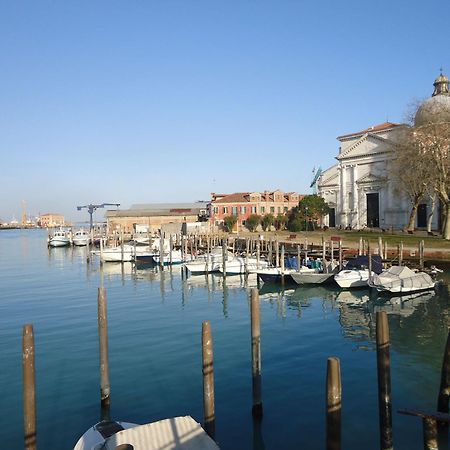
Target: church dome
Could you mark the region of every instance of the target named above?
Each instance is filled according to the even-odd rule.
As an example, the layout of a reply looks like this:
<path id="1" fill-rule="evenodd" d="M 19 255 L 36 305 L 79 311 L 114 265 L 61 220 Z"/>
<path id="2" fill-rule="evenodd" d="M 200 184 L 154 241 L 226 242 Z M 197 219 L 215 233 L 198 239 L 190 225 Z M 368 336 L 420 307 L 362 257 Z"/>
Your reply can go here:
<path id="1" fill-rule="evenodd" d="M 449 86 L 450 80 L 441 72 L 439 76 L 434 83 L 434 91 L 431 98 L 427 99 L 418 109 L 414 121 L 415 126 L 420 126 L 446 122 L 450 122 L 450 93 Z"/>

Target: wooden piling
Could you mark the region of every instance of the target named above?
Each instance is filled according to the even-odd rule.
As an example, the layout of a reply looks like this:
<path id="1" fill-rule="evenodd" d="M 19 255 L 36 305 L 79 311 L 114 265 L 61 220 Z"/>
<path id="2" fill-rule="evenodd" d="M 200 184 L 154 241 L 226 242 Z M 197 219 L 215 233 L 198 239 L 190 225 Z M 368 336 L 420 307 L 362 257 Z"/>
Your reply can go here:
<path id="1" fill-rule="evenodd" d="M 297 245 L 297 272 L 300 272 L 301 262 L 301 252 L 300 245 Z"/>
<path id="2" fill-rule="evenodd" d="M 341 450 L 341 420 L 342 398 L 342 391 L 340 365 L 340 361 L 337 357 L 332 357 L 327 359 L 326 402 L 326 450 Z"/>
<path id="3" fill-rule="evenodd" d="M 443 359 L 441 371 L 441 379 L 438 398 L 437 410 L 442 413 L 449 413 L 450 384 L 450 330 L 449 328 Z"/>
<path id="4" fill-rule="evenodd" d="M 123 230 L 124 229 L 120 228 L 120 239 L 121 257 L 121 261 L 123 264 L 124 260 L 124 237 Z"/>
<path id="5" fill-rule="evenodd" d="M 330 258 L 332 265 L 334 262 L 334 242 L 332 239 L 330 242 Z"/>
<path id="6" fill-rule="evenodd" d="M 425 417 L 422 419 L 423 425 L 424 449 L 425 450 L 438 450 L 438 433 L 437 420 L 433 418 L 429 417 Z"/>
<path id="7" fill-rule="evenodd" d="M 383 257 L 383 241 L 381 236 L 379 236 L 378 239 L 378 254 L 382 260 Z"/>
<path id="8" fill-rule="evenodd" d="M 36 398 L 35 375 L 35 351 L 33 325 L 28 324 L 23 327 L 22 349 L 23 363 L 23 397 L 24 419 L 24 444 L 25 450 L 36 450 L 36 434 L 37 430 L 36 425 Z"/>
<path id="9" fill-rule="evenodd" d="M 276 267 L 280 267 L 279 252 L 279 244 L 278 240 L 275 240 L 275 263 Z"/>
<path id="10" fill-rule="evenodd" d="M 222 244 L 222 256 L 223 274 L 224 279 L 226 276 L 227 250 L 227 243 L 226 239 L 223 239 Z"/>
<path id="11" fill-rule="evenodd" d="M 259 294 L 257 288 L 252 288 L 251 293 L 251 341 L 252 363 L 252 398 L 253 400 L 252 413 L 254 417 L 261 418 L 263 414 L 262 398 L 261 367 L 261 344 L 260 321 L 260 311 Z"/>
<path id="12" fill-rule="evenodd" d="M 403 241 L 401 241 L 398 247 L 398 262 L 399 266 L 402 266 L 403 264 Z"/>
<path id="13" fill-rule="evenodd" d="M 281 285 L 284 286 L 285 282 L 285 247 L 283 243 L 281 246 L 280 269 L 281 273 Z"/>
<path id="14" fill-rule="evenodd" d="M 203 384 L 203 395 L 204 417 L 204 428 L 208 435 L 213 439 L 215 438 L 215 404 L 214 381 L 213 354 L 213 344 L 212 339 L 211 326 L 209 321 L 204 321 L 202 324 L 202 362 Z"/>
<path id="15" fill-rule="evenodd" d="M 268 261 L 270 266 L 274 265 L 273 264 L 272 258 L 273 260 L 272 253 L 272 239 L 270 239 L 270 241 L 268 243 Z"/>
<path id="16" fill-rule="evenodd" d="M 391 386 L 390 371 L 390 350 L 389 327 L 386 311 L 378 311 L 376 315 L 376 334 L 377 356 L 378 388 L 379 416 L 380 438 L 380 450 L 393 450 L 392 424 Z"/>
<path id="17" fill-rule="evenodd" d="M 99 339 L 100 361 L 100 376 L 101 398 L 101 404 L 107 406 L 110 404 L 110 388 L 109 373 L 108 350 L 108 333 L 106 296 L 106 292 L 105 288 L 101 287 L 98 290 L 98 319 Z"/>
<path id="18" fill-rule="evenodd" d="M 250 248 L 250 242 L 248 238 L 246 240 L 246 246 L 245 259 L 244 266 L 245 264 L 244 271 L 245 269 L 245 274 L 248 275 L 248 264 Z"/>
<path id="19" fill-rule="evenodd" d="M 170 266 L 172 266 L 173 258 L 172 251 L 173 253 L 173 239 L 172 234 L 170 234 L 169 239 L 169 260 Z"/>
<path id="20" fill-rule="evenodd" d="M 359 242 L 358 255 L 363 255 L 363 239 L 364 238 L 360 237 Z"/>
<path id="21" fill-rule="evenodd" d="M 261 268 L 260 267 L 260 243 L 259 239 L 256 243 L 256 255 L 257 265 L 257 269 Z"/>
<path id="22" fill-rule="evenodd" d="M 368 253 L 368 270 L 369 272 L 368 283 L 370 287 L 372 283 L 372 277 L 373 279 L 372 272 L 372 255 L 370 247 L 369 246 Z"/>
<path id="23" fill-rule="evenodd" d="M 384 252 L 383 259 L 386 261 L 388 257 L 387 245 L 387 241 L 385 240 L 383 244 L 384 244 Z"/>
<path id="24" fill-rule="evenodd" d="M 342 270 L 343 264 L 342 246 L 342 239 L 339 239 L 338 246 L 339 264 L 339 270 Z"/>
<path id="25" fill-rule="evenodd" d="M 424 270 L 424 240 L 421 240 L 419 243 L 419 261 L 420 269 Z"/>
<path id="26" fill-rule="evenodd" d="M 322 238 L 322 257 L 323 267 L 325 267 L 326 257 L 326 242 L 323 235 L 322 234 L 321 240 Z"/>

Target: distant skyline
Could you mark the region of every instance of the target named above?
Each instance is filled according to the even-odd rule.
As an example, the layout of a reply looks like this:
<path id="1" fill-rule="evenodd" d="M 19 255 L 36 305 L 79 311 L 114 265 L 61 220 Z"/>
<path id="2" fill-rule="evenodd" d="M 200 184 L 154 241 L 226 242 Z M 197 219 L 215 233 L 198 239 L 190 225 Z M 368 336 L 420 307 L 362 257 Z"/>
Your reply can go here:
<path id="1" fill-rule="evenodd" d="M 403 122 L 409 103 L 429 97 L 440 68 L 450 76 L 449 31 L 450 2 L 431 1 L 300 1 L 232 1 L 225 2 L 189 1 L 37 1 L 0 2 L 0 39 L 1 69 L 0 150 L 2 156 L 0 218 L 5 221 L 20 220 L 22 200 L 26 201 L 28 214 L 52 212 L 64 214 L 69 220 L 84 221 L 89 217 L 85 210 L 78 212 L 75 206 L 93 203 L 120 203 L 123 208 L 139 203 L 208 201 L 211 191 L 224 193 L 281 189 L 309 194 L 313 167 L 331 167 L 340 147 L 336 137 L 384 122 Z M 99 209 L 96 220 L 104 215 Z"/>

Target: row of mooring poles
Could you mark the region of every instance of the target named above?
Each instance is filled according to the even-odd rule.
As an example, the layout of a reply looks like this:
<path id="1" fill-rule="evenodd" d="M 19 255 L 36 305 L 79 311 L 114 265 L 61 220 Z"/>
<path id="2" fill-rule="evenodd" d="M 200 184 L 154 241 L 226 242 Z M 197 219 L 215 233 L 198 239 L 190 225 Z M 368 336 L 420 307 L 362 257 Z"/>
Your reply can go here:
<path id="1" fill-rule="evenodd" d="M 380 450 L 393 450 L 392 415 L 390 364 L 390 342 L 388 320 L 386 311 L 376 313 L 376 341 L 380 442 Z M 36 450 L 36 400 L 35 351 L 33 326 L 28 324 L 23 327 L 23 390 L 25 450 Z M 450 333 L 449 331 L 443 360 L 437 409 L 438 413 L 432 414 L 408 410 L 399 411 L 404 414 L 419 416 L 423 419 L 424 429 L 424 450 L 437 450 L 437 432 L 439 422 L 447 431 L 449 420 L 450 374 Z M 326 450 L 341 450 L 341 440 L 342 383 L 341 378 L 340 362 L 338 358 L 332 357 L 327 359 L 326 392 Z M 252 384 L 252 414 L 257 419 L 261 419 L 263 414 L 261 364 L 261 327 L 259 293 L 254 287 L 251 291 L 250 304 Z M 215 433 L 215 407 L 214 384 L 213 345 L 211 326 L 209 322 L 202 322 L 202 364 L 203 384 L 204 430 L 214 439 Z M 102 411 L 102 418 L 109 418 L 110 394 L 108 351 L 107 315 L 106 292 L 104 288 L 98 288 L 98 316 L 100 359 L 100 387 Z M 107 413 L 103 414 L 105 408 Z"/>

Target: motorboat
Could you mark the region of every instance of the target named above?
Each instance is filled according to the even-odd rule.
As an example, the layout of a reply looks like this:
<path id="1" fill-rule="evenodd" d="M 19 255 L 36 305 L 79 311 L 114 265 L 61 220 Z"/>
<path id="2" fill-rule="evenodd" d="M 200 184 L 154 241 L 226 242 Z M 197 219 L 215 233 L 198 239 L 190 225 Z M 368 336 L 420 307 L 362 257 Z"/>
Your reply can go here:
<path id="1" fill-rule="evenodd" d="M 172 250 L 172 252 L 170 252 L 164 253 L 163 258 L 163 265 L 178 264 L 184 263 L 183 262 L 183 256 L 181 250 Z M 159 254 L 153 256 L 153 259 L 156 264 L 160 264 L 161 259 Z"/>
<path id="2" fill-rule="evenodd" d="M 87 430 L 77 442 L 73 450 L 159 450 L 163 449 L 170 450 L 191 450 L 195 449 L 210 450 L 219 450 L 218 446 L 206 433 L 201 426 L 190 416 L 165 419 L 151 423 L 142 425 L 126 422 L 102 421 Z"/>
<path id="3" fill-rule="evenodd" d="M 72 238 L 72 241 L 73 245 L 78 246 L 85 246 L 89 244 L 90 242 L 90 235 L 86 230 L 82 229 L 76 231 Z"/>
<path id="4" fill-rule="evenodd" d="M 393 294 L 410 293 L 433 289 L 435 285 L 435 281 L 426 272 L 416 272 L 405 266 L 392 266 L 387 270 L 378 275 L 373 276 L 368 286 L 374 287 L 378 292 L 388 292 Z"/>
<path id="5" fill-rule="evenodd" d="M 58 247 L 69 246 L 71 243 L 70 236 L 69 238 L 68 232 L 62 229 L 58 230 L 55 230 L 53 234 L 49 239 L 48 241 L 48 245 L 52 247 Z"/>
<path id="6" fill-rule="evenodd" d="M 217 247 L 210 253 L 197 256 L 197 258 L 191 261 L 183 263 L 185 268 L 192 274 L 202 274 L 214 272 L 218 272 L 223 261 L 223 252 L 222 247 Z M 233 255 L 231 252 L 227 252 L 227 259 L 229 260 L 233 259 Z"/>
<path id="7" fill-rule="evenodd" d="M 360 255 L 355 258 L 350 259 L 343 270 L 334 275 L 334 279 L 341 288 L 349 288 L 366 287 L 368 284 L 370 273 L 368 268 L 369 264 L 369 256 Z M 383 272 L 381 257 L 377 255 L 371 256 L 372 274 L 373 275 L 379 274 Z"/>
<path id="8" fill-rule="evenodd" d="M 291 273 L 291 277 L 293 281 L 300 285 L 311 284 L 323 284 L 329 282 L 333 280 L 334 276 L 337 272 L 338 266 L 330 263 L 321 268 L 313 268 L 301 267 L 299 271 L 295 271 Z"/>
<path id="9" fill-rule="evenodd" d="M 228 275 L 243 274 L 247 272 L 250 273 L 255 273 L 259 270 L 264 268 L 268 268 L 269 266 L 268 262 L 264 260 L 257 260 L 257 258 L 235 257 L 234 258 L 225 262 L 225 273 Z M 224 271 L 224 266 L 221 262 L 219 270 L 222 274 Z"/>
<path id="10" fill-rule="evenodd" d="M 297 271 L 294 269 L 282 269 L 279 267 L 265 267 L 267 268 L 257 269 L 256 271 L 257 277 L 265 283 L 278 283 L 282 282 L 284 276 L 284 282 L 292 282 L 292 275 Z M 313 270 L 315 269 L 310 269 L 305 267 L 306 270 Z"/>
<path id="11" fill-rule="evenodd" d="M 346 288 L 367 287 L 369 278 L 369 269 L 345 269 L 334 275 L 334 279 L 338 285 L 342 288 Z"/>

